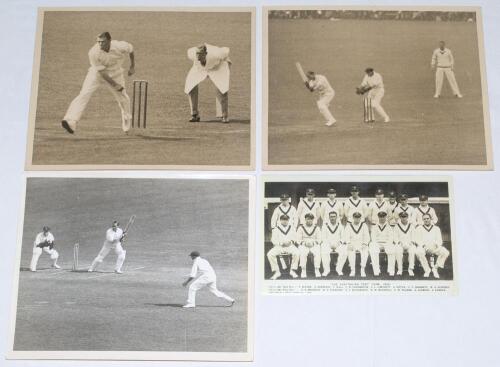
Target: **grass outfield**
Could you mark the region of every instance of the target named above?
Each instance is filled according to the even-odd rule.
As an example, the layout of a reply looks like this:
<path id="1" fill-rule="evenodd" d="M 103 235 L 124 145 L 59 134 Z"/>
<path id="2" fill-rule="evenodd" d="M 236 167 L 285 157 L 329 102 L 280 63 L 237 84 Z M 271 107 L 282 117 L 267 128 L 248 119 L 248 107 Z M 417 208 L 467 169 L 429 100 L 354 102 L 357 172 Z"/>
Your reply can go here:
<path id="1" fill-rule="evenodd" d="M 336 22 L 325 20 L 269 20 L 269 101 L 268 122 L 269 164 L 383 164 L 474 165 L 486 163 L 479 56 L 476 23 L 345 20 Z M 363 124 L 363 100 L 353 92 L 364 76 L 364 68 L 373 66 L 384 78 L 385 96 L 381 102 L 391 119 L 391 123 L 377 123 L 371 128 Z M 336 93 L 330 109 L 338 121 L 337 127 L 327 128 L 316 106 L 316 96 L 305 89 L 295 68 L 294 61 L 300 61 L 305 70 L 313 70 L 327 77 Z M 430 69 L 431 55 L 440 39 L 445 39 L 455 58 L 455 74 L 464 99 L 455 99 L 445 79 L 441 99 L 433 99 L 435 81 L 434 72 Z"/>
<path id="2" fill-rule="evenodd" d="M 47 12 L 45 15 L 33 153 L 33 164 L 42 165 L 74 164 L 223 165 L 250 165 L 251 77 L 251 13 L 139 12 Z M 94 43 L 96 34 L 108 30 L 114 39 L 129 41 L 134 47 L 136 62 L 136 75 L 127 79 L 127 92 L 132 98 L 132 79 L 149 80 L 147 130 L 137 129 L 127 136 L 121 131 L 121 116 L 119 108 L 108 90 L 101 88 L 93 96 L 74 136 L 68 134 L 59 125 L 71 101 L 79 93 L 89 65 L 87 53 Z M 232 62 L 229 107 L 230 124 L 223 124 L 215 120 L 215 90 L 210 80 L 200 84 L 200 111 L 203 122 L 195 124 L 187 122 L 190 117 L 188 97 L 184 94 L 185 78 L 193 63 L 187 59 L 187 49 L 203 42 L 229 47 Z"/>
<path id="3" fill-rule="evenodd" d="M 248 181 L 113 179 L 52 179 L 30 178 L 26 205 L 14 350 L 149 351 L 245 352 L 247 343 Z M 218 288 L 237 300 L 232 308 L 225 307 L 226 302 L 213 296 L 205 289 L 197 293 L 197 309 L 181 309 L 187 298 L 187 289 L 180 285 L 188 276 L 192 263 L 188 255 L 191 250 L 197 250 L 210 261 L 218 276 Z M 96 273 L 87 273 L 86 269 L 101 248 L 106 230 L 114 219 L 120 220 L 123 227 L 132 213 L 138 215 L 126 241 L 127 258 L 121 276 L 113 273 L 116 256 L 112 250 Z M 34 238 L 44 224 L 51 227 L 60 256 L 61 270 L 51 269 L 48 255 L 44 253 L 39 260 L 39 272 L 28 272 Z M 71 272 L 74 242 L 80 242 L 80 272 Z"/>

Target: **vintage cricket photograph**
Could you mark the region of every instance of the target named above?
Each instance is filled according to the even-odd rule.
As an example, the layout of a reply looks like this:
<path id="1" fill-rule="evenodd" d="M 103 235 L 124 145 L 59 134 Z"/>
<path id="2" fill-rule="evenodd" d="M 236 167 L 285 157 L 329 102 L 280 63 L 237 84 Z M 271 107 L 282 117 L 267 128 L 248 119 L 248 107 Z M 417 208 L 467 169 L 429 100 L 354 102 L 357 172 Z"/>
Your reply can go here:
<path id="1" fill-rule="evenodd" d="M 254 180 L 249 176 L 179 177 L 132 177 L 124 175 L 87 177 L 82 175 L 68 177 L 61 174 L 48 177 L 39 175 L 27 177 L 24 211 L 19 230 L 18 265 L 15 277 L 11 339 L 7 358 L 14 359 L 190 360 L 248 361 L 253 359 L 253 296 Z"/>
<path id="2" fill-rule="evenodd" d="M 270 294 L 428 294 L 455 294 L 457 290 L 454 257 L 456 244 L 454 238 L 451 182 L 448 178 L 422 177 L 378 177 L 312 176 L 303 177 L 283 176 L 268 176 L 263 178 L 263 241 L 262 245 L 264 292 Z"/>
<path id="3" fill-rule="evenodd" d="M 132 168 L 137 169 L 250 169 L 254 166 L 255 144 L 254 100 L 255 72 L 255 8 L 193 8 L 43 8 L 39 9 L 33 72 L 26 168 L 32 170 Z"/>
<path id="4" fill-rule="evenodd" d="M 476 7 L 447 8 L 439 7 L 265 7 L 263 18 L 263 165 L 266 170 L 347 169 L 456 169 L 489 170 L 493 168 L 481 11 Z"/>

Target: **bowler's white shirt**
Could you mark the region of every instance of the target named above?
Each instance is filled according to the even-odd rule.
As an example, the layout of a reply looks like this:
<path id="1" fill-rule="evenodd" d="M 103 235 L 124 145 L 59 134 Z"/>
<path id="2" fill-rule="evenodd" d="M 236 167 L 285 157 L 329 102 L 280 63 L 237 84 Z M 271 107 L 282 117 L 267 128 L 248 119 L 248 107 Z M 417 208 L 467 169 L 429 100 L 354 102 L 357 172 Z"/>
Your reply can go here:
<path id="1" fill-rule="evenodd" d="M 191 270 L 190 277 L 194 278 L 198 277 L 197 276 L 199 272 L 200 277 L 203 277 L 211 279 L 215 279 L 216 275 L 213 268 L 212 267 L 207 260 L 204 259 L 200 257 L 198 257 L 193 261 L 193 265 Z"/>
<path id="2" fill-rule="evenodd" d="M 316 91 L 322 96 L 328 94 L 333 94 L 334 92 L 326 77 L 322 75 L 316 74 L 314 80 L 310 80 L 308 81 L 309 87 Z"/>
<path id="3" fill-rule="evenodd" d="M 116 232 L 112 229 L 114 228 L 109 228 L 106 233 L 106 239 L 104 243 L 106 245 L 114 245 L 119 244 L 123 234 L 123 230 L 122 229 L 118 227 L 116 231 Z"/>
<path id="4" fill-rule="evenodd" d="M 381 75 L 379 73 L 375 72 L 374 72 L 372 76 L 367 75 L 366 73 L 364 77 L 361 84 L 363 86 L 371 87 L 373 89 L 384 89 L 383 79 Z"/>
<path id="5" fill-rule="evenodd" d="M 454 63 L 454 59 L 451 50 L 445 47 L 443 51 L 439 48 L 438 47 L 433 53 L 431 63 L 432 68 L 433 67 L 435 66 L 440 67 L 453 67 Z"/>
<path id="6" fill-rule="evenodd" d="M 54 237 L 51 232 L 48 232 L 46 236 L 43 232 L 40 232 L 36 237 L 35 239 L 34 246 L 35 247 L 44 242 L 53 243 L 54 241 Z"/>
<path id="7" fill-rule="evenodd" d="M 90 49 L 88 54 L 91 68 L 97 71 L 106 71 L 111 76 L 115 76 L 123 72 L 122 66 L 128 55 L 133 52 L 133 47 L 130 43 L 123 41 L 111 40 L 109 52 L 102 51 L 98 43 L 97 43 Z"/>

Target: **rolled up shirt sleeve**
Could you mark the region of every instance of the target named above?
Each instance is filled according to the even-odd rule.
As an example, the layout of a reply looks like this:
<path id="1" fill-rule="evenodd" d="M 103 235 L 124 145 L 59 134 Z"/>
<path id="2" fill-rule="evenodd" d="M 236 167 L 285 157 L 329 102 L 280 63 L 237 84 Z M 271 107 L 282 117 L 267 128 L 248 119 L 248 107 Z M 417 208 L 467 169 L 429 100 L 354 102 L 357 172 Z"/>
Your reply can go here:
<path id="1" fill-rule="evenodd" d="M 116 48 L 122 53 L 126 53 L 130 54 L 130 53 L 134 52 L 134 50 L 133 45 L 125 41 L 120 41 L 116 43 Z"/>

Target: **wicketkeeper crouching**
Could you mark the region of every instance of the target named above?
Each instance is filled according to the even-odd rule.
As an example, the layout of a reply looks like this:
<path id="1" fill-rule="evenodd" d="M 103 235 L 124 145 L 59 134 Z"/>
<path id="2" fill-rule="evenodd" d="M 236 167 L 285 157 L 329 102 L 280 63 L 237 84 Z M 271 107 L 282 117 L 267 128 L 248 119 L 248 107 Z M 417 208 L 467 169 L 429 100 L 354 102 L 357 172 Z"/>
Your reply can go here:
<path id="1" fill-rule="evenodd" d="M 59 254 L 56 249 L 55 251 L 54 244 L 55 239 L 48 226 L 44 226 L 43 231 L 37 234 L 36 238 L 34 242 L 33 253 L 30 268 L 31 272 L 36 272 L 37 264 L 39 258 L 43 251 L 50 255 L 50 257 L 53 262 L 51 267 L 58 269 L 61 267 L 57 265 L 57 261 L 59 257 Z"/>

